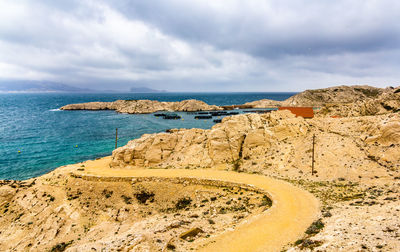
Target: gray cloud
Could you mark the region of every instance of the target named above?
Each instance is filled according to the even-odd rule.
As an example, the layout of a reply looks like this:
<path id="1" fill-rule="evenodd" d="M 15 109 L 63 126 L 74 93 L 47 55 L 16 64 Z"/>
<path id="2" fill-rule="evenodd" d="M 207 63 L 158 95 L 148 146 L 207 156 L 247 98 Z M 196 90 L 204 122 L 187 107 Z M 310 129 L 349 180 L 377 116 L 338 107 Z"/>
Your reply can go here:
<path id="1" fill-rule="evenodd" d="M 168 1 L 128 1 L 119 2 L 118 8 L 126 15 L 132 18 L 141 18 L 159 27 L 164 31 L 189 40 L 209 43 L 224 49 L 235 49 L 253 53 L 257 56 L 263 56 L 268 57 L 276 53 L 305 54 L 316 53 L 336 53 L 342 51 L 361 51 L 398 46 L 400 24 L 396 21 L 400 8 L 400 3 L 395 1 L 333 1 L 305 0 L 283 1 L 279 0 L 261 1 L 225 1 L 221 3 L 206 4 L 202 1 L 186 1 L 182 0 Z"/>
<path id="2" fill-rule="evenodd" d="M 400 5 L 399 1 L 345 0 L 336 1 L 300 0 L 241 1 L 237 0 L 215 1 L 185 0 L 157 1 L 122 0 L 116 1 L 56 1 L 0 0 L 0 79 L 46 79 L 89 88 L 126 89 L 134 85 L 178 91 L 287 91 L 341 84 L 367 84 L 384 86 L 395 83 L 399 80 L 400 54 L 400 25 L 397 21 Z"/>

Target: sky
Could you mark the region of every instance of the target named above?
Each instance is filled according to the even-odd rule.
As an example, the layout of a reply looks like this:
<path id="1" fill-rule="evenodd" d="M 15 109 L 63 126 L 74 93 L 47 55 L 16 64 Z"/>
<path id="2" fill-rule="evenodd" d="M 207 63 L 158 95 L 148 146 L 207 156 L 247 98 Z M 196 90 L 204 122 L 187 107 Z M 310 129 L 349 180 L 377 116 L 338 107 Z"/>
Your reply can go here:
<path id="1" fill-rule="evenodd" d="M 144 87 L 174 91 L 210 92 L 215 91 L 251 92 L 256 91 L 294 91 L 340 85 L 370 85 L 379 87 L 400 86 L 400 1 L 396 0 L 227 0 L 220 1 L 189 0 L 108 0 L 0 0 L 0 80 L 40 80 L 53 81 L 84 88 L 99 89 L 127 90 L 131 87 Z"/>

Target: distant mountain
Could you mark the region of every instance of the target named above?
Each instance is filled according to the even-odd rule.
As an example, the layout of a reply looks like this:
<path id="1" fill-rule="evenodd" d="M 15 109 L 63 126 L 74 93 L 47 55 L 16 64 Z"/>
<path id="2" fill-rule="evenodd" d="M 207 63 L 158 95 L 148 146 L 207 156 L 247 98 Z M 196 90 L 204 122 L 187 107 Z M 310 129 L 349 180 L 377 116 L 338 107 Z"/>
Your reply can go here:
<path id="1" fill-rule="evenodd" d="M 45 92 L 97 92 L 94 90 L 83 88 L 79 88 L 60 83 L 47 81 L 0 81 L 0 92 L 28 92 L 33 92 L 31 93 L 38 92 L 36 93 Z"/>
<path id="2" fill-rule="evenodd" d="M 123 91 L 109 90 L 97 90 L 85 88 L 80 88 L 68 85 L 62 83 L 47 81 L 42 81 L 20 80 L 12 80 L 8 81 L 4 80 L 0 80 L 0 93 L 46 93 L 50 92 L 79 93 L 120 93 Z M 133 87 L 127 92 L 136 93 L 163 93 L 168 91 L 162 90 L 158 90 L 145 87 Z"/>
<path id="3" fill-rule="evenodd" d="M 132 87 L 130 90 L 130 92 L 135 93 L 163 93 L 168 91 L 165 90 L 158 90 L 145 87 Z"/>

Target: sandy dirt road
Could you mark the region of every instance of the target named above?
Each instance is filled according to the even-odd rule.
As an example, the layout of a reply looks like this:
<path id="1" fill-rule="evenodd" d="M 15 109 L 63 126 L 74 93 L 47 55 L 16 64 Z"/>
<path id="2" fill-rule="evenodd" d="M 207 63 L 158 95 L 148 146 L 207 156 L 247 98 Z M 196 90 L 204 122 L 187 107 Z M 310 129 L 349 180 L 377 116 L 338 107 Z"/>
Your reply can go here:
<path id="1" fill-rule="evenodd" d="M 217 180 L 250 185 L 254 186 L 268 192 L 273 202 L 272 207 L 266 211 L 245 221 L 233 230 L 224 233 L 196 249 L 203 251 L 280 251 L 284 246 L 301 238 L 309 225 L 318 217 L 319 211 L 319 201 L 310 193 L 283 181 L 263 176 L 258 175 L 208 169 L 189 170 L 177 169 L 113 169 L 109 168 L 110 157 L 106 157 L 98 160 L 84 162 L 85 168 L 82 175 L 109 177 L 154 177 L 171 178 L 175 177 L 186 178 L 184 177 L 212 180 Z"/>

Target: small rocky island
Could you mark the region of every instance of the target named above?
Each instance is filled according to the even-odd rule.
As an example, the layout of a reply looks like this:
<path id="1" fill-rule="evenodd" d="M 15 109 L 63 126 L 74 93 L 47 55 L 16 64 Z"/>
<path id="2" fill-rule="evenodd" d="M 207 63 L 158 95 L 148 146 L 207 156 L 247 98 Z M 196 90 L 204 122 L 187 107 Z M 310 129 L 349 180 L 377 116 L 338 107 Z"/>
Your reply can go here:
<path id="1" fill-rule="evenodd" d="M 188 111 L 186 112 L 209 110 L 222 110 L 222 108 L 218 106 L 214 105 L 209 105 L 202 101 L 192 99 L 178 102 L 162 102 L 151 100 L 119 100 L 112 102 L 93 102 L 77 104 L 72 104 L 64 106 L 59 109 L 64 110 L 114 110 L 120 113 L 137 114 L 141 114 L 152 113 L 160 111 Z"/>

